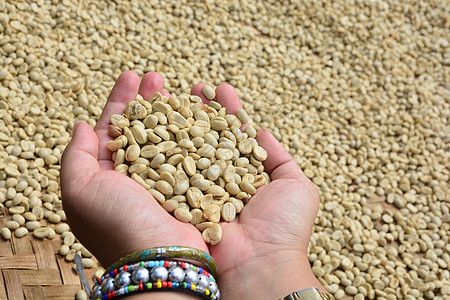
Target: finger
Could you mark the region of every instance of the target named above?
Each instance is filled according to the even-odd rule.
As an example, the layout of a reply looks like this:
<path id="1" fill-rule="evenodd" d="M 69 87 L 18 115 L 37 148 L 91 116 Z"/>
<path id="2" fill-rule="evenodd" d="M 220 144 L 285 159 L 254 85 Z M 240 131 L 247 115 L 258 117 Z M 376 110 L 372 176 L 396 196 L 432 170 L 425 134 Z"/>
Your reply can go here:
<path id="1" fill-rule="evenodd" d="M 220 104 L 227 109 L 227 114 L 231 114 L 236 115 L 238 110 L 243 108 L 242 104 L 240 100 L 234 87 L 226 83 L 223 83 L 216 88 L 216 101 Z M 242 124 L 240 128 L 242 132 L 244 132 L 249 123 L 244 123 L 246 124 Z"/>
<path id="2" fill-rule="evenodd" d="M 100 168 L 98 161 L 98 145 L 99 141 L 97 136 L 88 124 L 81 122 L 74 127 L 72 139 L 65 149 L 62 156 L 60 177 L 63 196 L 68 196 L 67 199 L 71 199 L 78 194 L 81 189 L 87 184 L 94 174 L 98 172 Z"/>
<path id="3" fill-rule="evenodd" d="M 139 89 L 139 93 L 146 101 L 153 93 L 157 92 L 161 92 L 163 91 L 164 81 L 163 77 L 158 73 L 156 72 L 152 72 L 145 74 L 142 79 L 141 82 Z"/>
<path id="4" fill-rule="evenodd" d="M 102 114 L 99 119 L 95 128 L 95 131 L 102 130 L 107 130 L 110 123 L 111 115 L 116 114 L 120 114 L 124 112 L 126 107 L 127 103 L 135 99 L 138 90 L 139 84 L 139 76 L 135 72 L 131 71 L 126 71 L 120 75 L 115 84 L 112 90 L 104 107 Z"/>
<path id="5" fill-rule="evenodd" d="M 126 71 L 119 76 L 109 96 L 104 108 L 101 116 L 94 130 L 98 136 L 99 142 L 98 146 L 99 150 L 98 157 L 99 161 L 106 161 L 106 163 L 101 162 L 101 167 L 104 168 L 111 169 L 112 164 L 108 162 L 111 161 L 111 152 L 106 148 L 106 144 L 111 138 L 108 133 L 108 128 L 110 124 L 110 119 L 113 114 L 122 114 L 125 110 L 127 103 L 135 99 L 138 91 L 139 83 L 139 77 L 134 71 Z"/>
<path id="6" fill-rule="evenodd" d="M 226 108 L 227 110 L 227 114 L 231 114 L 235 115 L 238 110 L 243 108 L 242 104 L 240 100 L 234 87 L 227 83 L 222 83 L 217 87 L 215 91 L 216 93 L 216 101 Z"/>
<path id="7" fill-rule="evenodd" d="M 168 98 L 172 97 L 171 96 L 171 95 L 168 91 L 164 90 L 162 91 L 162 95 Z"/>
<path id="8" fill-rule="evenodd" d="M 215 100 L 227 109 L 227 114 L 235 114 L 239 109 L 243 108 L 236 91 L 235 88 L 227 83 L 221 83 L 215 90 L 216 95 Z M 203 93 L 202 89 L 207 83 L 199 83 L 194 86 L 191 90 L 191 94 L 196 95 L 202 98 L 203 102 L 207 104 L 210 102 Z"/>
<path id="9" fill-rule="evenodd" d="M 276 139 L 271 133 L 263 129 L 258 131 L 256 138 L 260 146 L 266 150 L 268 155 L 266 160 L 263 162 L 265 170 L 270 176 L 272 180 L 286 178 L 307 179 L 307 178 L 292 157 L 283 147 Z"/>
<path id="10" fill-rule="evenodd" d="M 200 97 L 201 98 L 203 103 L 208 104 L 209 104 L 210 100 L 203 94 L 202 89 L 206 84 L 207 83 L 199 83 L 195 85 L 191 88 L 191 95 L 195 95 Z"/>

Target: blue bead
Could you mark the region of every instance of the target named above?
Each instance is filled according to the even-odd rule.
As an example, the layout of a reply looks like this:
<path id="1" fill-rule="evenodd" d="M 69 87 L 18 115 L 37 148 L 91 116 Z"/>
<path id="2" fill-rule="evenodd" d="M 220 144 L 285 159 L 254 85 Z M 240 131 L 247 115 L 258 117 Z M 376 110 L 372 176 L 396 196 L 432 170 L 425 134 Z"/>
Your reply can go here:
<path id="1" fill-rule="evenodd" d="M 125 294 L 126 294 L 130 291 L 128 291 L 128 286 L 125 286 L 124 289 Z"/>
<path id="2" fill-rule="evenodd" d="M 203 272 L 203 270 L 200 266 L 198 269 L 198 273 L 202 274 Z"/>
<path id="3" fill-rule="evenodd" d="M 148 266 L 152 268 L 153 266 L 154 268 L 154 261 L 149 261 L 148 264 Z"/>
<path id="4" fill-rule="evenodd" d="M 160 261 L 159 262 L 159 266 L 164 266 L 164 261 L 162 260 Z"/>
<path id="5" fill-rule="evenodd" d="M 187 289 L 191 289 L 191 284 L 189 281 L 187 284 Z"/>

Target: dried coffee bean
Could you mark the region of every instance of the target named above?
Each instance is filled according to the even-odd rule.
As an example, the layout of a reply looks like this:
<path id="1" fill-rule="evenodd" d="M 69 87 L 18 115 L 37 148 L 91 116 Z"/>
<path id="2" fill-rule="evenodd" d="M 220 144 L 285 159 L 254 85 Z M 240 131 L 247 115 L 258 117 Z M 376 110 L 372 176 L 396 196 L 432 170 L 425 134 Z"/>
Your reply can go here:
<path id="1" fill-rule="evenodd" d="M 226 222 L 231 222 L 235 219 L 236 215 L 236 210 L 235 206 L 231 203 L 226 203 L 223 205 L 222 212 L 222 216 L 223 220 L 228 221 Z"/>
<path id="2" fill-rule="evenodd" d="M 222 238 L 222 229 L 219 224 L 215 224 L 208 228 L 204 229 L 202 233 L 202 236 L 205 242 L 209 243 L 212 245 L 214 245 L 218 243 Z"/>
<path id="3" fill-rule="evenodd" d="M 193 217 L 189 210 L 182 208 L 176 208 L 174 212 L 174 216 L 179 220 L 183 222 L 187 223 L 191 221 Z"/>
<path id="4" fill-rule="evenodd" d="M 209 85 L 204 85 L 202 88 L 202 92 L 205 96 L 207 99 L 211 100 L 215 98 L 215 92 L 213 88 Z"/>

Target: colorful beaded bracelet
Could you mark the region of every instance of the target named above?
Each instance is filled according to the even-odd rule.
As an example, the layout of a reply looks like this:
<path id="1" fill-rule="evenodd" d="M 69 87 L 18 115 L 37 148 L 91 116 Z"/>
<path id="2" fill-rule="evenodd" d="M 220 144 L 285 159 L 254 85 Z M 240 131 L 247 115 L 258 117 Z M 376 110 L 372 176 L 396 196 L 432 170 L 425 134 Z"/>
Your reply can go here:
<path id="1" fill-rule="evenodd" d="M 210 272 L 216 277 L 218 270 L 217 265 L 213 257 L 212 257 L 207 253 L 199 249 L 180 246 L 167 246 L 163 247 L 157 247 L 135 252 L 123 257 L 113 264 L 106 269 L 105 274 L 124 265 L 132 263 L 139 261 L 143 261 L 161 258 L 163 259 L 168 258 L 173 258 L 190 259 L 202 262 L 208 267 Z"/>
<path id="2" fill-rule="evenodd" d="M 202 268 L 191 263 L 181 261 L 159 260 L 154 260 L 150 261 L 142 261 L 132 264 L 126 264 L 103 275 L 94 286 L 89 299 L 110 299 L 130 293 L 151 290 L 170 290 L 189 291 L 202 296 L 206 299 L 220 299 L 220 293 L 215 278 Z"/>
<path id="3" fill-rule="evenodd" d="M 102 275 L 97 282 L 97 284 L 101 284 L 103 281 L 109 277 L 114 277 L 119 273 L 123 271 L 127 272 L 132 271 L 140 267 L 151 268 L 159 266 L 162 266 L 166 268 L 169 268 L 177 266 L 187 271 L 191 269 L 198 272 L 199 274 L 203 274 L 207 276 L 211 281 L 215 282 L 214 277 L 204 269 L 191 263 L 186 262 L 178 260 L 154 260 L 150 261 L 143 261 L 137 262 L 133 264 L 127 264 Z"/>

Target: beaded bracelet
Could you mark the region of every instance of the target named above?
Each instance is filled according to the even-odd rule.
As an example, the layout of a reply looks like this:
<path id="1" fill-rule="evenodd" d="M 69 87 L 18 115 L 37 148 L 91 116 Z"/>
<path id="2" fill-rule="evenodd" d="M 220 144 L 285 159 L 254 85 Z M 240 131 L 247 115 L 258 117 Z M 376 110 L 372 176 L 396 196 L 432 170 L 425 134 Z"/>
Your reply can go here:
<path id="1" fill-rule="evenodd" d="M 217 278 L 217 265 L 213 257 L 212 257 L 207 253 L 199 249 L 180 246 L 166 246 L 164 247 L 157 247 L 135 252 L 123 257 L 113 264 L 106 269 L 105 273 L 108 273 L 113 270 L 126 264 L 133 263 L 139 261 L 151 260 L 156 258 L 175 258 L 190 259 L 202 262 L 208 267 L 210 272 Z"/>
<path id="2" fill-rule="evenodd" d="M 202 268 L 190 263 L 181 261 L 161 260 L 154 260 L 150 261 L 142 261 L 132 264 L 126 264 L 109 272 L 104 274 L 95 284 L 90 295 L 90 299 L 110 299 L 130 293 L 154 289 L 163 290 L 170 290 L 189 291 L 202 296 L 206 299 L 220 299 L 220 293 L 215 278 Z"/>
<path id="3" fill-rule="evenodd" d="M 123 271 L 127 271 L 126 272 L 134 270 L 137 268 L 141 267 L 151 268 L 159 266 L 163 266 L 166 268 L 170 268 L 176 266 L 180 267 L 186 271 L 191 269 L 205 275 L 209 278 L 214 282 L 216 281 L 212 275 L 202 268 L 194 264 L 178 260 L 153 260 L 149 261 L 142 261 L 131 264 L 127 264 L 121 267 L 117 268 L 113 270 L 108 273 L 104 273 L 100 278 L 97 283 L 100 284 L 107 278 L 116 276 L 119 273 Z"/>

